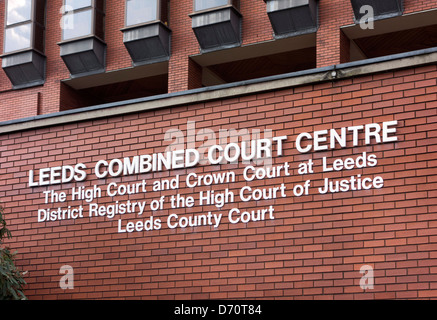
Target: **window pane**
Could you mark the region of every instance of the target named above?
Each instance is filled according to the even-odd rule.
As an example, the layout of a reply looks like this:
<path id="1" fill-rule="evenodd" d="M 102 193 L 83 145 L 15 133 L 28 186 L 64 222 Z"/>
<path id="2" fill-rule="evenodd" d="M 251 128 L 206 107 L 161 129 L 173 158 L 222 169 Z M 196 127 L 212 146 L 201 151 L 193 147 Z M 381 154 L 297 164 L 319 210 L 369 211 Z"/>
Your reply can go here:
<path id="1" fill-rule="evenodd" d="M 70 39 L 90 35 L 92 32 L 92 9 L 88 9 L 90 10 L 80 11 L 76 13 L 68 13 L 64 15 L 63 20 L 63 40 Z"/>
<path id="2" fill-rule="evenodd" d="M 296 6 L 296 5 L 295 1 L 291 0 L 272 0 L 267 2 L 267 12 L 272 12 L 281 10 L 289 8 Z"/>
<path id="3" fill-rule="evenodd" d="M 198 11 L 212 8 L 220 6 L 227 5 L 228 4 L 228 0 L 195 0 L 195 11 Z"/>
<path id="4" fill-rule="evenodd" d="M 68 11 L 77 9 L 91 6 L 92 2 L 92 0 L 65 0 L 65 11 Z"/>
<path id="5" fill-rule="evenodd" d="M 7 5 L 7 25 L 9 25 L 17 23 L 31 20 L 32 6 L 32 0 L 8 0 Z"/>
<path id="6" fill-rule="evenodd" d="M 157 0 L 126 0 L 126 25 L 128 26 L 146 22 L 152 21 L 157 19 Z"/>
<path id="7" fill-rule="evenodd" d="M 26 24 L 13 27 L 7 28 L 5 31 L 5 53 L 28 48 L 31 46 L 31 23 Z"/>

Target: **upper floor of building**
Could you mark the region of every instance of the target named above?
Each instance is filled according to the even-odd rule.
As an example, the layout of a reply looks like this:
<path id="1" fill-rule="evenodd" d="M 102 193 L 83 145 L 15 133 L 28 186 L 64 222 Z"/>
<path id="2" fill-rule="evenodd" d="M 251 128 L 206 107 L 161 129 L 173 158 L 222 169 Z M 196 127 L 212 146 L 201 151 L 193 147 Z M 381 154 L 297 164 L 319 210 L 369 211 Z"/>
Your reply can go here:
<path id="1" fill-rule="evenodd" d="M 170 0 L 1 0 L 0 5 L 0 43 L 2 68 L 0 72 L 0 121 L 29 117 L 72 109 L 172 93 L 272 76 L 435 47 L 437 42 L 437 0 Z"/>

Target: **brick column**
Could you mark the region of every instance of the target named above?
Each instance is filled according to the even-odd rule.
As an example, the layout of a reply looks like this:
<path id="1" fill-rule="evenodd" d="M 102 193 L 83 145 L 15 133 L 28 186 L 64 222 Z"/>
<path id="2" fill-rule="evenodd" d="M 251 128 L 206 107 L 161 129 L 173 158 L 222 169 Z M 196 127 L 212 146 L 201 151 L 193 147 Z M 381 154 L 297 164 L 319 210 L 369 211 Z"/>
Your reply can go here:
<path id="1" fill-rule="evenodd" d="M 338 64 L 343 62 L 347 62 L 349 53 L 348 40 L 339 28 L 342 26 L 354 23 L 353 16 L 353 12 L 350 0 L 321 0 L 319 3 L 319 29 L 317 33 L 317 67 L 323 67 Z"/>
<path id="2" fill-rule="evenodd" d="M 195 67 L 190 61 L 189 56 L 195 54 L 199 53 L 199 46 L 191 26 L 191 19 L 188 15 L 193 12 L 193 0 L 182 0 L 178 2 L 177 7 L 170 11 L 169 25 L 172 31 L 171 56 L 169 63 L 168 90 L 169 93 L 188 90 L 192 88 L 193 83 L 201 83 L 201 79 L 197 81 L 191 80 L 189 78 L 195 75 L 201 76 L 201 72 L 193 72 L 189 69 Z"/>

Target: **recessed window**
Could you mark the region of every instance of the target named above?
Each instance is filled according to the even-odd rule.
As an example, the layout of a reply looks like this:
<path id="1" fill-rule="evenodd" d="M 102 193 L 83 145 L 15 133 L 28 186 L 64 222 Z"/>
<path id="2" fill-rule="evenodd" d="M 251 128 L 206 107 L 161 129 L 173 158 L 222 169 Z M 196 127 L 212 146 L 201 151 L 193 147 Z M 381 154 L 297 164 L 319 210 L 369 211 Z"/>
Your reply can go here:
<path id="1" fill-rule="evenodd" d="M 42 52 L 44 50 L 43 46 L 44 36 L 44 15 L 45 5 L 44 1 L 36 0 L 8 0 L 6 3 L 6 21 L 4 43 L 4 53 L 8 53 L 35 48 Z"/>
<path id="2" fill-rule="evenodd" d="M 45 63 L 44 49 L 45 31 L 45 0 L 5 0 L 6 10 L 2 62 L 2 67 L 15 88 L 22 88 L 44 83 Z"/>
<path id="3" fill-rule="evenodd" d="M 135 66 L 168 60 L 170 55 L 170 37 L 171 31 L 168 26 L 168 9 L 167 11 L 168 0 L 126 0 L 125 15 L 125 23 L 126 27 L 122 29 L 123 35 L 123 41 L 130 55 Z"/>
<path id="4" fill-rule="evenodd" d="M 32 20 L 32 0 L 9 0 L 7 4 L 7 25 L 11 25 L 13 24 Z"/>
<path id="5" fill-rule="evenodd" d="M 93 6 L 92 5 L 92 0 L 65 0 L 65 6 L 71 7 L 72 10 L 80 9 Z"/>
<path id="6" fill-rule="evenodd" d="M 233 1 L 227 0 L 194 0 L 194 7 L 195 11 L 200 11 L 214 8 L 227 5 L 230 4 L 232 4 Z"/>
<path id="7" fill-rule="evenodd" d="M 104 22 L 104 0 L 65 0 L 63 9 L 62 32 L 62 40 L 70 40 L 94 35 L 102 39 L 103 39 L 104 30 L 103 26 Z"/>
<path id="8" fill-rule="evenodd" d="M 64 0 L 62 25 L 62 42 L 59 43 L 60 49 L 60 55 L 69 70 L 72 77 L 86 76 L 92 74 L 104 72 L 106 63 L 105 59 L 106 53 L 106 45 L 104 41 L 104 34 L 105 0 Z"/>
<path id="9" fill-rule="evenodd" d="M 87 10 L 85 11 L 81 11 L 74 14 L 74 23 L 72 28 L 64 28 L 63 33 L 63 38 L 64 40 L 76 38 L 91 35 L 93 30 L 91 25 L 92 21 L 92 10 Z"/>
<path id="10" fill-rule="evenodd" d="M 158 5 L 158 0 L 126 0 L 126 26 L 131 26 L 139 24 L 153 21 L 158 20 L 160 7 Z"/>
<path id="11" fill-rule="evenodd" d="M 4 52 L 6 53 L 31 48 L 31 23 L 27 23 L 29 24 L 25 24 L 9 28 L 6 29 L 5 36 L 5 48 Z"/>

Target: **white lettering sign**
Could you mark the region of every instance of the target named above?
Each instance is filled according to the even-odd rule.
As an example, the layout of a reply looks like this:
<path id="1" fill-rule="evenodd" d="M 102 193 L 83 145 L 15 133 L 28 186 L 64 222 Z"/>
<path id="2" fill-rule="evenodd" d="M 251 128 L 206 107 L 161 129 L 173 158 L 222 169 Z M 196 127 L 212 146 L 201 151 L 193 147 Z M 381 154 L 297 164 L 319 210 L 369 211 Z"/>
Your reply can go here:
<path id="1" fill-rule="evenodd" d="M 383 176 L 366 176 L 364 170 L 378 166 L 377 155 L 366 151 L 356 155 L 341 158 L 319 157 L 304 161 L 295 166 L 297 174 L 303 176 L 315 174 L 317 169 L 325 174 L 361 169 L 363 173 L 341 178 L 324 177 L 315 181 L 308 179 L 290 186 L 283 182 L 277 184 L 261 183 L 232 187 L 237 182 L 256 182 L 268 179 L 285 178 L 293 175 L 293 164 L 289 162 L 273 165 L 271 159 L 284 156 L 288 136 L 271 136 L 262 138 L 257 132 L 256 139 L 251 135 L 245 135 L 246 138 L 232 140 L 227 131 L 224 143 L 205 143 L 198 150 L 192 140 L 180 144 L 181 150 L 174 146 L 165 152 L 109 160 L 103 159 L 95 163 L 93 172 L 83 163 L 29 171 L 29 187 L 46 186 L 86 181 L 87 175 L 93 173 L 97 180 L 103 180 L 103 185 L 75 186 L 63 191 L 43 190 L 45 207 L 37 210 L 37 219 L 39 223 L 87 218 L 92 219 L 117 219 L 117 233 L 127 233 L 159 230 L 164 227 L 168 229 L 206 227 L 217 229 L 225 221 L 231 224 L 244 224 L 275 219 L 276 215 L 274 204 L 276 199 L 284 199 L 290 196 L 301 197 L 313 194 L 326 194 L 384 188 Z M 322 152 L 337 149 L 394 142 L 398 141 L 397 132 L 397 121 L 389 121 L 381 124 L 375 123 L 301 133 L 296 137 L 295 148 L 299 153 Z M 168 177 L 121 183 L 120 177 L 191 168 L 210 165 L 233 165 L 241 162 L 244 166 L 243 170 L 213 171 L 193 171 Z M 182 214 L 180 209 L 197 206 L 209 208 L 205 213 Z M 195 128 L 195 123 L 191 122 L 187 125 L 192 136 L 203 137 L 192 132 Z M 176 137 L 180 143 L 182 132 L 172 130 L 170 137 Z M 189 195 L 177 192 L 181 188 L 193 190 Z M 79 201 L 79 205 L 58 206 L 54 204 L 64 204 Z M 244 209 L 234 207 L 234 203 L 244 203 Z M 162 210 L 171 211 L 165 216 L 161 215 Z M 264 202 L 262 208 L 257 205 L 258 201 Z M 105 202 L 100 204 L 98 200 L 105 197 Z M 220 185 L 226 186 L 218 190 L 213 190 Z M 241 137 L 249 131 L 239 132 Z M 262 159 L 263 165 L 256 165 Z M 107 198 L 113 199 L 108 203 Z"/>

